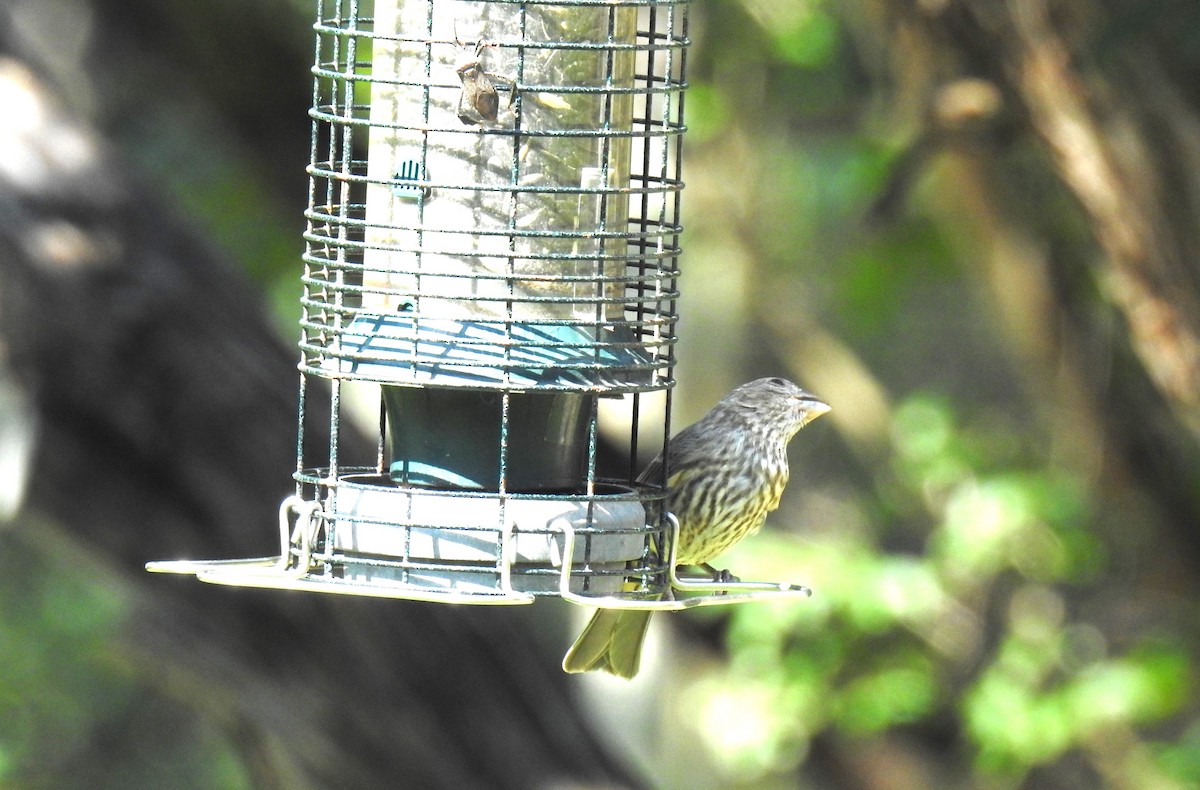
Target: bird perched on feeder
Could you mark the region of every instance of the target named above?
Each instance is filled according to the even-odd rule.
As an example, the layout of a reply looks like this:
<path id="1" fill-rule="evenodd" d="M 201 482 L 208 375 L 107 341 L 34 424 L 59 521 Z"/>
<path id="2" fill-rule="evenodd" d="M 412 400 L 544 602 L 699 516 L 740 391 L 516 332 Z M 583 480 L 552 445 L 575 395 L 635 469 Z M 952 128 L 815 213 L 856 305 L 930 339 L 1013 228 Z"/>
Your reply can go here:
<path id="1" fill-rule="evenodd" d="M 712 571 L 708 563 L 740 540 L 760 529 L 768 513 L 776 509 L 789 477 L 787 444 L 802 427 L 831 409 L 828 405 L 790 381 L 779 378 L 763 378 L 741 385 L 716 404 L 702 419 L 681 431 L 669 441 L 666 507 L 680 522 L 675 560 L 682 565 L 701 565 Z M 627 679 L 636 675 L 651 612 L 644 609 L 598 609 L 562 661 L 566 672 L 601 670 Z M 639 476 L 639 482 L 656 483 L 662 479 L 663 457 L 660 453 Z"/>

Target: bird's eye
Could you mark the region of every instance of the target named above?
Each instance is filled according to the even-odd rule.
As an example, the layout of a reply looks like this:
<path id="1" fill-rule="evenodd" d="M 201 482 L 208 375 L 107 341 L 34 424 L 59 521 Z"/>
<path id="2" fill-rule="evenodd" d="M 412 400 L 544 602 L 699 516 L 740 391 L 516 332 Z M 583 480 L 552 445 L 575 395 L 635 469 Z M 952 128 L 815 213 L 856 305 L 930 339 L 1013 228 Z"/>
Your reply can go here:
<path id="1" fill-rule="evenodd" d="M 782 379 L 777 377 L 769 379 L 768 383 L 774 386 L 778 387 L 782 387 L 786 386 L 786 382 Z"/>

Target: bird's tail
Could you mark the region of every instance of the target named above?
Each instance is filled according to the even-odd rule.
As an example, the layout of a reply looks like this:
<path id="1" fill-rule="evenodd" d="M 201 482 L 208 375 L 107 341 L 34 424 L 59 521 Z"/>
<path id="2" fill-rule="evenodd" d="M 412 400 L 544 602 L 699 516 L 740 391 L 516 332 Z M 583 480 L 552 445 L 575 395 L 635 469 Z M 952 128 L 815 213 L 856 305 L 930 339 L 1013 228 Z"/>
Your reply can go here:
<path id="1" fill-rule="evenodd" d="M 564 671 L 571 673 L 601 670 L 626 679 L 632 679 L 638 672 L 643 644 L 652 612 L 648 610 L 598 609 L 567 653 L 562 664 Z"/>

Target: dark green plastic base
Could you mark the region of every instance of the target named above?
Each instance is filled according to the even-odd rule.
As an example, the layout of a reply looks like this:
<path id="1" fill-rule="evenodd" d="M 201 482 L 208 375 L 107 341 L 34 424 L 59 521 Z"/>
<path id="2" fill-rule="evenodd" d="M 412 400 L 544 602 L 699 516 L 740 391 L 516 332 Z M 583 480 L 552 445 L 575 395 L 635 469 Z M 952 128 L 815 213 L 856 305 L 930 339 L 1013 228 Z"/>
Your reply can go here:
<path id="1" fill-rule="evenodd" d="M 417 388 L 382 386 L 388 429 L 386 448 L 391 479 L 399 484 L 457 489 L 499 490 L 502 407 L 502 393 L 426 387 Z M 509 396 L 505 490 L 512 492 L 550 493 L 579 491 L 585 481 L 589 419 L 594 395 L 562 392 L 514 393 Z"/>

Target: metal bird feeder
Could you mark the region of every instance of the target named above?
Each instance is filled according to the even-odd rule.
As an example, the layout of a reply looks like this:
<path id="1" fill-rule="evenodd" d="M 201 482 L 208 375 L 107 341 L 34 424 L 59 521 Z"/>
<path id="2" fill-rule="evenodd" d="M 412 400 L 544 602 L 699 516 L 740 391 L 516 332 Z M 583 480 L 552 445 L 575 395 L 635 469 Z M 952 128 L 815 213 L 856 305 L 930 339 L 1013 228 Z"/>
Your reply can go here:
<path id="1" fill-rule="evenodd" d="M 674 576 L 674 518 L 662 510 L 666 482 L 637 483 L 639 432 L 648 421 L 643 396 L 657 393 L 653 451 L 666 447 L 673 381 L 686 22 L 684 0 L 318 0 L 301 341 L 300 436 L 294 493 L 280 504 L 278 557 L 150 563 L 150 570 L 189 573 L 216 583 L 464 603 L 525 603 L 550 594 L 588 605 L 676 608 L 806 591 L 789 585 L 689 583 Z M 380 414 L 376 458 L 346 458 L 339 445 L 346 387 L 377 386 Z M 328 456 L 315 460 L 304 456 L 305 392 L 328 385 L 333 399 Z M 599 436 L 613 437 L 599 400 L 611 398 L 619 407 L 619 462 L 601 463 Z"/>

